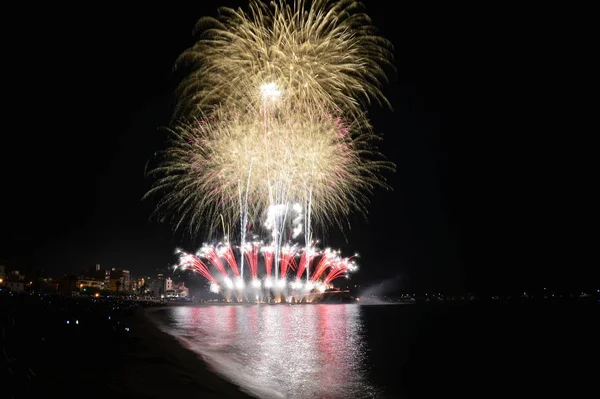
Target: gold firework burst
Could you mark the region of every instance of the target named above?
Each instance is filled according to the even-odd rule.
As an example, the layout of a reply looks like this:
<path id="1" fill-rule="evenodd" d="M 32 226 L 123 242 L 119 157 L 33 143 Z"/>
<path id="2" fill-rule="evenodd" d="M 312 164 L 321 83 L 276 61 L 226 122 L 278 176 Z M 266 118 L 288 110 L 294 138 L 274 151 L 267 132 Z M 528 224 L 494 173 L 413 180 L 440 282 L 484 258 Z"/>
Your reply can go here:
<path id="1" fill-rule="evenodd" d="M 175 66 L 188 72 L 178 88 L 179 98 L 175 118 L 193 115 L 199 110 L 209 113 L 214 106 L 256 104 L 261 101 L 259 88 L 269 82 L 281 88 L 281 98 L 278 103 L 288 109 L 288 104 L 314 106 L 340 110 L 349 119 L 363 115 L 363 106 L 372 101 L 388 104 L 381 87 L 386 80 L 385 66 L 392 66 L 392 46 L 388 41 L 378 35 L 361 3 L 353 0 L 315 0 L 311 2 L 295 0 L 290 4 L 284 0 L 277 0 L 269 3 L 257 0 L 250 0 L 248 12 L 241 9 L 220 8 L 218 18 L 204 17 L 198 21 L 196 29 L 198 36 L 196 44 L 181 54 Z M 366 125 L 366 117 L 362 124 Z"/>

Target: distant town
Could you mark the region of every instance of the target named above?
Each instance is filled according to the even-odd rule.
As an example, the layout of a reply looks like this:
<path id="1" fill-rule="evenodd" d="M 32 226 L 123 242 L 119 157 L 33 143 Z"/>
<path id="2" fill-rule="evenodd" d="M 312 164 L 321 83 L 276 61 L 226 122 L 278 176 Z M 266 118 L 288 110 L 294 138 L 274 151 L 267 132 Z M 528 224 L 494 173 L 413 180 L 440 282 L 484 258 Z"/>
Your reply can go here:
<path id="1" fill-rule="evenodd" d="M 151 299 L 169 298 L 185 300 L 190 299 L 189 290 L 183 282 L 176 283 L 169 277 L 159 273 L 153 277 L 146 276 L 137 278 L 131 275 L 129 270 L 110 268 L 106 269 L 97 264 L 75 274 L 67 274 L 57 278 L 44 276 L 30 276 L 22 273 L 18 270 L 6 271 L 5 265 L 0 265 L 0 289 L 16 293 L 30 292 L 53 294 L 60 294 L 70 296 L 88 296 L 97 297 L 118 296 Z"/>
<path id="2" fill-rule="evenodd" d="M 191 301 L 205 302 L 207 298 L 195 298 L 183 281 L 175 282 L 172 277 L 159 272 L 154 276 L 133 277 L 129 270 L 113 268 L 103 268 L 98 263 L 75 274 L 66 274 L 60 277 L 32 276 L 22 273 L 18 270 L 7 271 L 5 265 L 0 264 L 0 291 L 18 293 L 61 294 L 65 296 L 115 297 L 146 300 Z M 440 292 L 428 293 L 397 293 L 375 294 L 372 288 L 365 291 L 359 284 L 349 284 L 329 290 L 329 298 L 334 301 L 370 303 L 381 301 L 390 302 L 420 303 L 425 302 L 466 301 L 546 300 L 551 301 L 576 299 L 600 302 L 600 288 L 575 291 L 562 291 L 544 287 L 533 290 L 500 295 L 483 295 L 472 293 L 447 295 Z M 210 301 L 226 301 L 216 295 L 212 295 Z"/>

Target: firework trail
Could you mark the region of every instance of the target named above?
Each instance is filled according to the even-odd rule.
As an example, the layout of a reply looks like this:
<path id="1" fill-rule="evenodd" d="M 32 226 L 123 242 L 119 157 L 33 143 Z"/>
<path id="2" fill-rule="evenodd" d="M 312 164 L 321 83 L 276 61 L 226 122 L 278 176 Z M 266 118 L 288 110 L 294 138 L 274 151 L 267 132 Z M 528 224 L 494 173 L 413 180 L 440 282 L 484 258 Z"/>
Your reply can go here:
<path id="1" fill-rule="evenodd" d="M 348 270 L 343 266 L 336 265 L 335 267 L 331 269 L 324 280 L 325 284 L 327 284 L 336 278 L 340 277 L 343 274 Z"/>
<path id="2" fill-rule="evenodd" d="M 224 244 L 218 248 L 218 252 L 219 256 L 224 258 L 229 265 L 235 276 L 239 277 L 240 275 L 235 257 L 232 247 L 228 244 Z"/>
<path id="3" fill-rule="evenodd" d="M 314 270 L 311 279 L 313 282 L 320 278 L 326 269 L 331 266 L 332 262 L 335 262 L 337 254 L 330 249 L 328 247 L 321 255 L 321 257 Z"/>
<path id="4" fill-rule="evenodd" d="M 336 262 L 331 268 L 329 272 L 323 281 L 324 284 L 328 284 L 335 279 L 340 277 L 344 275 L 349 271 L 355 271 L 356 267 L 355 263 L 348 258 L 344 258 L 346 259 L 341 259 Z"/>
<path id="5" fill-rule="evenodd" d="M 248 178 L 246 184 L 245 191 L 242 190 L 242 186 L 241 181 L 238 186 L 239 188 L 240 221 L 240 225 L 241 245 L 244 249 L 246 242 L 246 234 L 248 226 L 248 199 L 251 179 L 252 167 L 252 161 L 249 166 L 248 173 Z M 241 276 L 243 279 L 244 263 L 244 257 L 242 257 L 240 261 L 241 265 Z"/>
<path id="6" fill-rule="evenodd" d="M 288 268 L 295 270 L 297 267 L 295 260 L 297 253 L 297 245 L 287 245 L 282 248 L 281 252 L 280 265 L 280 271 L 281 271 L 280 275 L 282 279 L 286 278 Z"/>
<path id="7" fill-rule="evenodd" d="M 219 252 L 216 247 L 206 244 L 204 244 L 198 253 L 201 256 L 208 260 L 219 272 L 223 278 L 229 277 L 227 271 L 226 273 L 225 267 L 220 257 Z"/>
<path id="8" fill-rule="evenodd" d="M 176 253 L 180 254 L 179 267 L 183 270 L 191 270 L 201 275 L 207 279 L 210 283 L 217 284 L 215 279 L 210 272 L 207 265 L 203 263 L 201 259 L 196 256 L 192 254 L 186 253 L 178 249 Z"/>
<path id="9" fill-rule="evenodd" d="M 309 276 L 310 264 L 313 258 L 317 255 L 317 251 L 312 247 L 308 247 L 302 252 L 301 256 L 297 270 L 296 278 L 299 279 L 301 278 L 304 271 L 307 270 L 307 283 L 309 279 L 308 276 Z"/>
<path id="10" fill-rule="evenodd" d="M 271 272 L 273 264 L 274 254 L 274 250 L 272 246 L 263 246 L 261 250 L 263 254 L 265 266 L 266 274 L 267 278 L 271 278 Z"/>
<path id="11" fill-rule="evenodd" d="M 259 247 L 259 243 L 254 242 L 252 243 L 247 243 L 242 247 L 248 263 L 252 279 L 256 279 L 258 276 L 258 263 Z"/>

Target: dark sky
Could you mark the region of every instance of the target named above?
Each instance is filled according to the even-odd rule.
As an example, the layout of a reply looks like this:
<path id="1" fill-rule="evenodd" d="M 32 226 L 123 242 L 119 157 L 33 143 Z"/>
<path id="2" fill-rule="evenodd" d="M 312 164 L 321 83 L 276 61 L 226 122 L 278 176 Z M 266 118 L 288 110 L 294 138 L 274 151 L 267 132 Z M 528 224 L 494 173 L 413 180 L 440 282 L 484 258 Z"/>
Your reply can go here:
<path id="1" fill-rule="evenodd" d="M 202 1 L 181 9 L 172 4 L 131 9 L 101 7 L 78 10 L 54 8 L 14 14 L 9 29 L 6 83 L 10 90 L 10 122 L 3 131 L 2 180 L 2 238 L 0 258 L 57 273 L 79 270 L 93 264 L 130 269 L 134 275 L 148 274 L 174 261 L 173 248 L 183 242 L 170 229 L 149 219 L 154 204 L 140 200 L 150 183 L 144 176 L 144 165 L 151 155 L 164 146 L 166 135 L 157 129 L 169 123 L 176 79 L 171 69 L 176 56 L 193 43 L 192 29 L 199 16 L 215 15 L 217 5 L 245 4 L 238 1 Z M 542 203 L 534 201 L 532 184 L 548 186 L 550 179 L 525 160 L 532 141 L 514 133 L 502 132 L 503 123 L 498 113 L 499 100 L 489 93 L 503 84 L 476 66 L 491 60 L 474 55 L 476 47 L 463 54 L 446 34 L 454 28 L 442 11 L 426 5 L 419 9 L 397 3 L 394 11 L 380 7 L 382 2 L 367 2 L 369 12 L 381 33 L 395 44 L 397 71 L 386 91 L 395 110 L 372 109 L 374 127 L 385 136 L 380 149 L 399 169 L 389 179 L 393 192 L 378 191 L 373 198 L 367 222 L 357 217 L 345 240 L 334 234 L 328 240 L 361 255 L 358 283 L 391 279 L 405 290 L 501 289 L 589 281 L 589 269 L 573 265 L 561 272 L 547 264 L 560 258 L 547 255 L 541 235 L 552 236 L 540 226 L 547 223 Z M 453 122 L 469 114 L 470 123 Z"/>

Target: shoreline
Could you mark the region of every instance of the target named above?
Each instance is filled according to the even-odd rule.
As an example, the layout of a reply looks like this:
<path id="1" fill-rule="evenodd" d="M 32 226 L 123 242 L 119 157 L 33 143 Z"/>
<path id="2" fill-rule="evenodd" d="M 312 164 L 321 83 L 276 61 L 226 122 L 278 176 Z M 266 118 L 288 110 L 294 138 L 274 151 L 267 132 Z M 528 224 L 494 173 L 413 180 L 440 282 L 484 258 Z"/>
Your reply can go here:
<path id="1" fill-rule="evenodd" d="M 117 300 L 98 300 L 91 298 L 75 298 L 52 295 L 7 294 L 0 293 L 0 385 L 3 393 L 15 398 L 26 397 L 39 398 L 55 392 L 60 398 L 124 398 L 131 399 L 176 397 L 237 398 L 253 398 L 241 385 L 230 381 L 212 370 L 206 362 L 177 339 L 163 331 L 148 312 L 163 307 L 156 304 Z"/>
<path id="2" fill-rule="evenodd" d="M 188 397 L 193 396 L 207 398 L 255 398 L 243 391 L 241 387 L 212 371 L 207 363 L 198 355 L 186 347 L 173 336 L 161 330 L 148 313 L 163 308 L 162 307 L 139 309 L 133 316 L 131 323 L 132 331 L 141 341 L 137 350 L 127 354 L 131 363 L 139 363 L 129 375 L 132 380 L 128 382 L 136 389 L 123 392 L 134 396 L 162 398 L 166 395 L 174 395 Z M 159 389 L 155 386 L 149 386 L 148 381 L 155 381 L 159 379 L 164 381 L 165 389 Z M 143 392 L 138 389 L 144 387 Z"/>

